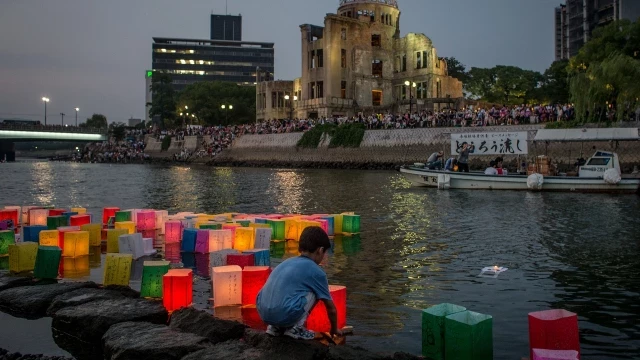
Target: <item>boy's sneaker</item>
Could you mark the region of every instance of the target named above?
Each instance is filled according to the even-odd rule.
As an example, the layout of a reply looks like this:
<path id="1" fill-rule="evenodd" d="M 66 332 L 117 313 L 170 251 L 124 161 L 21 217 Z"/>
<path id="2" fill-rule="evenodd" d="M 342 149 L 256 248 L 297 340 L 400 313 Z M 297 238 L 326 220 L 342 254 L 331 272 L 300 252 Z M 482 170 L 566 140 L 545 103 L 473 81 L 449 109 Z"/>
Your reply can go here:
<path id="1" fill-rule="evenodd" d="M 315 333 L 306 329 L 303 327 L 294 326 L 284 332 L 284 335 L 295 339 L 304 340 L 313 340 L 315 337 Z"/>
<path id="2" fill-rule="evenodd" d="M 266 332 L 269 335 L 276 337 L 281 336 L 284 334 L 284 330 L 278 327 L 270 325 L 268 325 Z"/>

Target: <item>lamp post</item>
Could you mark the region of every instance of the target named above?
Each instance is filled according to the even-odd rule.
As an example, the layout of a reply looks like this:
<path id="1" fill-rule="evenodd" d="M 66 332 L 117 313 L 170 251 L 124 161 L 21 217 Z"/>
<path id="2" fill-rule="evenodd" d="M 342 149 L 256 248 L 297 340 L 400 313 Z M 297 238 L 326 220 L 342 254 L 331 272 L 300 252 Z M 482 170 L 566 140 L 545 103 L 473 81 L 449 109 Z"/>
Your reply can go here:
<path id="1" fill-rule="evenodd" d="M 64 118 L 65 114 L 61 112 L 60 114 L 61 116 L 61 123 L 63 127 L 64 125 Z"/>
<path id="2" fill-rule="evenodd" d="M 233 105 L 228 105 L 228 106 L 223 104 L 222 106 L 221 104 L 221 109 L 225 110 L 225 125 L 228 125 L 228 111 L 233 109 Z"/>
<path id="3" fill-rule="evenodd" d="M 45 97 L 43 97 L 42 100 L 44 102 L 45 108 L 44 121 L 44 125 L 47 125 L 47 104 L 50 100 L 49 98 Z"/>
<path id="4" fill-rule="evenodd" d="M 414 82 L 411 82 L 407 80 L 404 84 L 409 87 L 409 94 L 410 110 L 410 115 L 409 113 L 410 117 L 412 113 L 412 88 L 414 88 L 418 85 Z"/>
<path id="5" fill-rule="evenodd" d="M 78 112 L 80 109 L 76 107 L 75 110 L 76 123 L 75 125 L 77 128 L 78 124 Z"/>

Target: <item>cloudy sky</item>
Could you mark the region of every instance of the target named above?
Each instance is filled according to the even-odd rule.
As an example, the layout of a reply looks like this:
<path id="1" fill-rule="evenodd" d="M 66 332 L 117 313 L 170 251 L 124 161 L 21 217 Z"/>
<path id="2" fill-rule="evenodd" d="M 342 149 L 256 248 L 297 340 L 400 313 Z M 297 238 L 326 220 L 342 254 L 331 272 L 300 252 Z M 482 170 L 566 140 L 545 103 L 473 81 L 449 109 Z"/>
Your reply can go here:
<path id="1" fill-rule="evenodd" d="M 209 38 L 209 13 L 225 13 L 225 0 L 0 0 L 0 118 L 42 119 L 44 111 L 41 97 L 49 96 L 48 116 L 58 120 L 60 111 L 74 117 L 74 108 L 79 106 L 81 119 L 96 113 L 105 114 L 110 122 L 144 117 L 145 88 L 144 73 L 151 65 L 151 51 L 152 37 Z M 433 40 L 440 56 L 454 56 L 469 67 L 491 67 L 502 63 L 543 72 L 553 60 L 553 27 L 554 9 L 562 0 L 400 0 L 402 36 L 408 32 L 424 33 Z M 228 13 L 243 14 L 243 40 L 275 42 L 276 79 L 292 79 L 300 75 L 300 24 L 308 23 L 322 25 L 325 13 L 336 13 L 338 0 L 229 0 Z"/>

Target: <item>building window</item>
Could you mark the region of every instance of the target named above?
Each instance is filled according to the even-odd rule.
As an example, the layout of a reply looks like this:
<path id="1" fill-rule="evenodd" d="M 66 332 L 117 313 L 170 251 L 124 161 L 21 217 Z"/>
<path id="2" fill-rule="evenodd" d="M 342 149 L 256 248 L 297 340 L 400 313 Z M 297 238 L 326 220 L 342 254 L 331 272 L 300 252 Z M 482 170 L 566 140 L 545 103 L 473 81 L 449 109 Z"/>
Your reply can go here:
<path id="1" fill-rule="evenodd" d="M 285 93 L 281 92 L 277 92 L 277 98 L 278 108 L 284 108 L 285 106 L 285 98 L 284 100 Z"/>
<path id="2" fill-rule="evenodd" d="M 271 99 L 272 101 L 271 108 L 275 109 L 276 107 L 277 109 L 277 92 L 272 92 Z"/>
<path id="3" fill-rule="evenodd" d="M 407 91 L 406 86 L 401 86 L 401 98 L 402 100 L 406 100 L 407 98 Z"/>
<path id="4" fill-rule="evenodd" d="M 422 52 L 417 52 L 416 55 L 416 69 L 420 69 L 422 68 L 421 53 Z"/>
<path id="5" fill-rule="evenodd" d="M 341 49 L 341 68 L 346 68 L 347 66 L 347 54 L 346 49 Z"/>
<path id="6" fill-rule="evenodd" d="M 345 81 L 341 81 L 341 97 L 342 99 L 346 99 L 346 87 L 347 82 Z"/>
<path id="7" fill-rule="evenodd" d="M 418 99 L 427 99 L 427 87 L 428 83 L 426 82 L 420 82 L 422 83 L 418 83 L 416 94 Z"/>
<path id="8" fill-rule="evenodd" d="M 315 93 L 316 95 L 315 88 L 315 83 L 311 82 L 310 84 L 309 82 L 309 98 L 311 99 L 315 99 Z"/>
<path id="9" fill-rule="evenodd" d="M 406 54 L 402 56 L 401 70 L 399 71 L 404 72 L 405 72 L 407 67 L 407 58 Z"/>
<path id="10" fill-rule="evenodd" d="M 316 94 L 318 98 L 322 98 L 324 97 L 323 86 L 323 82 L 321 81 L 317 82 L 316 83 Z"/>
<path id="11" fill-rule="evenodd" d="M 428 66 L 428 60 L 427 51 L 423 51 L 422 54 L 422 68 L 427 68 Z"/>
<path id="12" fill-rule="evenodd" d="M 441 93 L 441 83 L 440 79 L 438 79 L 436 85 L 436 97 L 438 98 L 442 98 Z"/>
<path id="13" fill-rule="evenodd" d="M 370 12 L 370 22 L 375 22 L 375 12 Z"/>
<path id="14" fill-rule="evenodd" d="M 316 51 L 317 53 L 318 63 L 318 67 L 321 68 L 323 67 L 323 51 L 324 50 L 320 49 Z"/>
<path id="15" fill-rule="evenodd" d="M 343 40 L 347 40 L 347 30 L 346 28 L 342 28 L 341 31 L 341 39 Z M 349 18 L 351 14 L 349 11 Z"/>
<path id="16" fill-rule="evenodd" d="M 312 69 L 316 67 L 315 58 L 315 50 L 311 50 L 313 51 L 310 51 L 309 64 L 309 68 Z"/>
<path id="17" fill-rule="evenodd" d="M 373 34 L 371 37 L 371 43 L 372 47 L 380 47 L 381 45 L 381 35 L 377 34 Z"/>
<path id="18" fill-rule="evenodd" d="M 383 76 L 383 62 L 380 60 L 373 60 L 372 63 L 372 73 L 373 77 L 379 78 Z"/>
<path id="19" fill-rule="evenodd" d="M 382 104 L 382 91 L 378 90 L 373 90 L 372 93 L 372 105 L 375 106 L 381 106 Z"/>

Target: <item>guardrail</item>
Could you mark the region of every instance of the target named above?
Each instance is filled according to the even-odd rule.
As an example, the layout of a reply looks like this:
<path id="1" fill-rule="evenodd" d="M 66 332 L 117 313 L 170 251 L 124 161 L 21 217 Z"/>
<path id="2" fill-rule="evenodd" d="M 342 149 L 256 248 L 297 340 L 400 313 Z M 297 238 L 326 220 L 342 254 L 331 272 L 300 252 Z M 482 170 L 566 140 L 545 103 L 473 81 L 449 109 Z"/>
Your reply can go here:
<path id="1" fill-rule="evenodd" d="M 65 126 L 65 127 L 53 125 L 10 125 L 0 124 L 0 130 L 30 131 L 39 132 L 51 132 L 68 133 L 101 134 L 105 135 L 108 133 L 108 129 L 104 128 L 91 128 L 71 127 Z"/>

